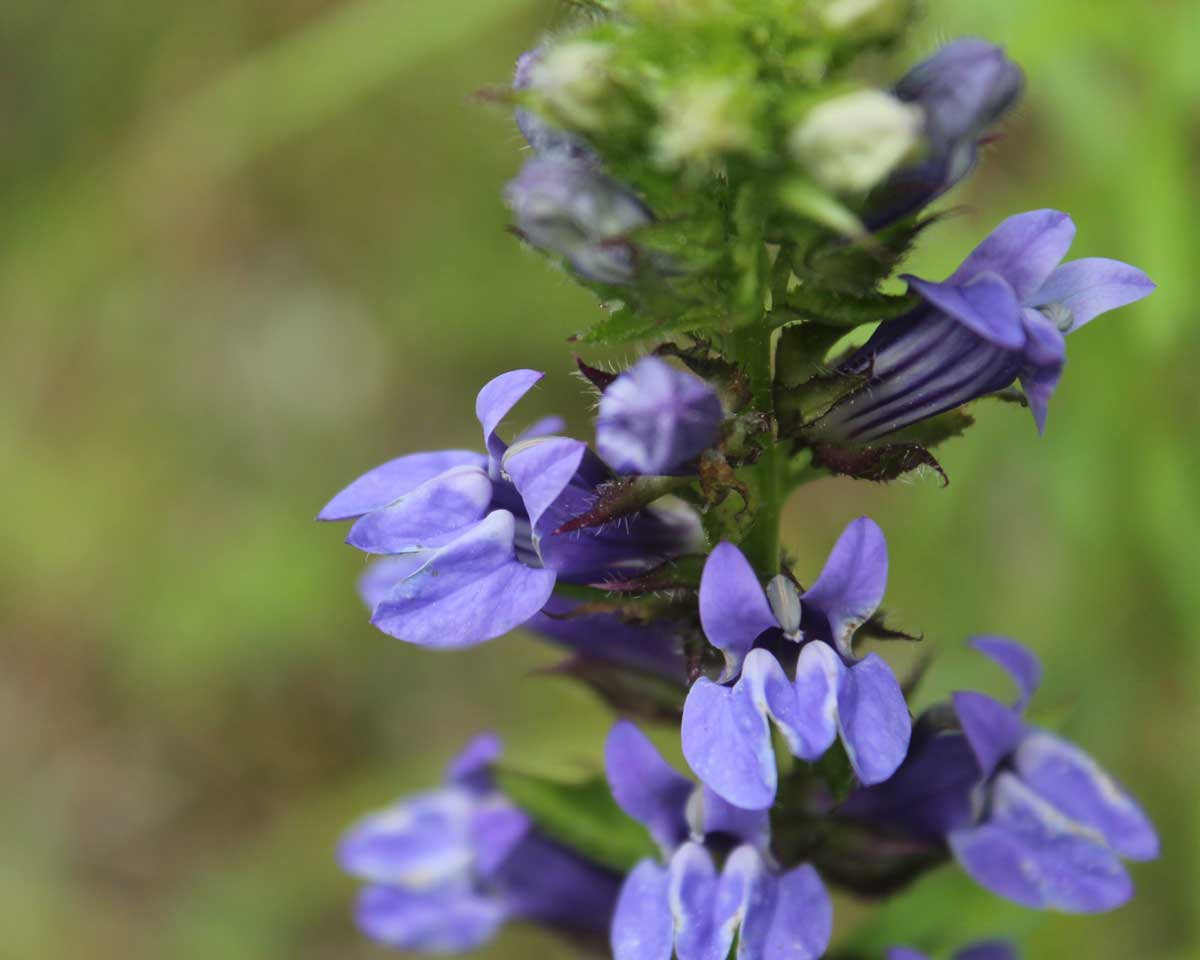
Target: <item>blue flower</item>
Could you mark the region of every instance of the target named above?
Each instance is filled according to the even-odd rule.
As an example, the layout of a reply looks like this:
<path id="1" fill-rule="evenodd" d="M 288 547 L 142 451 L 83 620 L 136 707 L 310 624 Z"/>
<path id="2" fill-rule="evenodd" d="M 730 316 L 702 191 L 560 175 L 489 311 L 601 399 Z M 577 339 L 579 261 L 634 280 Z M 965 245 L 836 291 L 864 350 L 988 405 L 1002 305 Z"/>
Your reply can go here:
<path id="1" fill-rule="evenodd" d="M 1155 286 L 1141 270 L 1115 260 L 1087 258 L 1060 264 L 1073 239 L 1076 228 L 1068 215 L 1054 210 L 1039 210 L 1008 218 L 974 250 L 948 280 L 937 284 L 907 274 L 904 278 L 924 302 L 913 313 L 882 323 L 870 339 L 841 366 L 841 373 L 869 378 L 864 386 L 837 403 L 813 428 L 813 437 L 823 441 L 867 443 L 1020 380 L 1040 431 L 1045 426 L 1049 402 L 1065 365 L 1065 337 L 1100 314 L 1146 297 Z"/>
<path id="2" fill-rule="evenodd" d="M 887 779 L 903 761 L 911 733 L 910 717 L 900 687 L 887 663 L 875 653 L 859 660 L 854 657 L 851 641 L 856 629 L 874 614 L 884 594 L 888 566 L 886 540 L 875 522 L 863 517 L 851 523 L 840 537 L 816 583 L 801 595 L 785 576 L 775 577 L 764 592 L 749 562 L 735 546 L 723 542 L 711 553 L 702 575 L 699 598 L 701 624 L 710 642 L 725 653 L 726 669 L 717 682 L 701 677 L 689 691 L 682 722 L 683 752 L 698 778 L 729 802 L 754 810 L 772 806 L 777 788 L 777 773 L 770 726 L 774 722 L 794 756 L 811 761 L 821 756 L 839 734 L 859 780 L 869 785 Z"/>
<path id="3" fill-rule="evenodd" d="M 372 622 L 387 634 L 429 647 L 462 647 L 497 637 L 529 621 L 549 602 L 556 582 L 588 583 L 633 576 L 702 544 L 698 518 L 688 509 L 667 504 L 653 505 L 619 523 L 559 535 L 558 527 L 589 509 L 598 485 L 611 479 L 611 473 L 583 442 L 543 434 L 558 428 L 557 421 L 543 422 L 530 431 L 535 436 L 508 447 L 496 434 L 500 421 L 543 375 L 520 369 L 495 378 L 480 391 L 475 409 L 484 432 L 486 455 L 461 450 L 416 454 L 392 460 L 368 472 L 340 493 L 318 514 L 321 520 L 355 519 L 346 541 L 367 553 L 386 557 L 368 570 L 359 587 L 372 610 Z"/>
<path id="4" fill-rule="evenodd" d="M 1120 859 L 1146 860 L 1158 856 L 1159 844 L 1154 828 L 1135 800 L 1080 748 L 1058 736 L 1032 726 L 1023 717 L 1025 707 L 1040 682 L 1041 666 L 1031 653 L 1011 639 L 980 636 L 971 644 L 1006 670 L 1016 682 L 1021 695 L 1011 707 L 977 692 L 958 692 L 952 698 L 957 724 L 915 742 L 909 757 L 891 781 L 851 796 L 841 813 L 892 826 L 916 836 L 941 833 L 960 864 L 982 887 L 1024 906 L 1076 913 L 1102 912 L 1121 905 L 1133 895 L 1132 883 Z M 912 812 L 919 805 L 928 808 L 915 819 Z"/>
<path id="5" fill-rule="evenodd" d="M 730 806 L 708 788 L 697 788 L 668 765 L 645 736 L 633 725 L 622 721 L 611 730 L 605 750 L 608 779 L 616 802 L 628 815 L 643 824 L 662 849 L 663 863 L 648 858 L 635 866 L 621 889 L 611 931 L 614 960 L 725 960 L 736 938 L 738 960 L 815 960 L 823 954 L 832 934 L 832 904 L 814 868 L 805 864 L 782 874 L 773 866 L 768 850 L 770 821 L 765 811 L 749 811 Z M 719 868 L 713 856 L 733 846 Z"/>
<path id="6" fill-rule="evenodd" d="M 694 467 L 693 461 L 716 441 L 724 415 L 720 398 L 714 389 L 694 374 L 677 368 L 656 357 L 650 356 L 642 359 L 615 379 L 604 391 L 599 404 L 596 447 L 599 454 L 617 473 L 652 475 L 672 474 L 689 466 Z"/>
<path id="7" fill-rule="evenodd" d="M 1007 941 L 999 940 L 991 940 L 978 942 L 956 952 L 951 960 L 1018 960 L 1018 954 L 1015 947 Z M 906 947 L 893 947 L 888 951 L 885 960 L 931 960 L 925 953 Z"/>
<path id="8" fill-rule="evenodd" d="M 443 953 L 471 950 L 489 941 L 508 920 L 529 920 L 571 929 L 603 931 L 611 918 L 620 880 L 614 873 L 586 861 L 538 833 L 527 817 L 494 788 L 488 768 L 499 757 L 500 742 L 492 735 L 481 735 L 451 764 L 444 787 L 408 798 L 361 821 L 344 836 L 338 854 L 344 870 L 367 881 L 358 901 L 357 921 L 367 936 L 395 948 Z"/>
<path id="9" fill-rule="evenodd" d="M 869 197 L 864 221 L 877 230 L 916 212 L 953 187 L 974 169 L 981 143 L 988 129 L 1000 120 L 1018 100 L 1024 84 L 1020 68 L 1006 57 L 1002 48 L 975 38 L 960 38 L 948 44 L 909 71 L 893 88 L 896 99 L 919 106 L 924 116 L 923 133 L 927 148 L 920 162 L 900 169 Z"/>

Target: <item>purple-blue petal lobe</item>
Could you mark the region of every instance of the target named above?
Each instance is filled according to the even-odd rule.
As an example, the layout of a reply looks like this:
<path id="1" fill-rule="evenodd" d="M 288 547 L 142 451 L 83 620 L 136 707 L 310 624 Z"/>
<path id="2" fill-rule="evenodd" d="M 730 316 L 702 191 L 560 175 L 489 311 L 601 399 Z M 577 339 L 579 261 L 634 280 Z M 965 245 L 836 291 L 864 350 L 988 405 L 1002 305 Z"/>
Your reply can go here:
<path id="1" fill-rule="evenodd" d="M 923 280 L 911 275 L 903 275 L 903 279 L 929 303 L 943 313 L 949 315 L 976 334 L 995 346 L 1008 351 L 1017 351 L 1023 346 L 1025 339 L 1021 315 L 1021 306 L 1010 284 L 1001 276 L 995 273 L 981 273 L 964 282 L 949 281 L 938 283 Z"/>
<path id="2" fill-rule="evenodd" d="M 429 552 L 421 552 L 395 556 L 387 556 L 371 561 L 359 578 L 357 585 L 359 594 L 366 606 L 372 611 L 388 597 L 397 584 L 418 570 L 429 559 Z"/>
<path id="3" fill-rule="evenodd" d="M 739 960 L 817 960 L 824 955 L 832 936 L 833 926 L 833 905 L 816 871 L 810 865 L 802 865 L 786 873 L 779 879 L 775 898 L 776 904 L 763 951 L 759 955 L 742 958 L 739 954 Z"/>
<path id="4" fill-rule="evenodd" d="M 476 465 L 451 469 L 427 481 L 386 506 L 363 515 L 353 524 L 346 542 L 368 554 L 397 554 L 441 546 L 486 515 L 492 500 L 492 483 L 485 471 Z"/>
<path id="5" fill-rule="evenodd" d="M 534 527 L 538 528 L 544 515 L 559 499 L 577 475 L 588 451 L 586 445 L 580 441 L 561 437 L 545 437 L 515 444 L 504 456 L 503 469 L 518 491 Z"/>
<path id="6" fill-rule="evenodd" d="M 678 960 L 725 960 L 732 944 L 733 934 L 718 914 L 718 893 L 720 880 L 710 855 L 702 845 L 688 841 L 673 854 L 668 867 L 670 904 L 675 926 L 675 949 Z"/>
<path id="7" fill-rule="evenodd" d="M 842 672 L 838 693 L 838 718 L 840 733 L 852 766 L 861 783 L 868 786 L 887 780 L 897 769 L 905 758 L 911 735 L 911 720 L 903 693 L 890 667 L 882 658 L 873 653 Z"/>
<path id="8" fill-rule="evenodd" d="M 966 284 L 981 274 L 995 274 L 1007 281 L 1021 304 L 1029 304 L 1069 250 L 1075 235 L 1075 225 L 1068 215 L 1059 211 L 1044 209 L 1020 214 L 1007 218 L 967 257 L 948 282 L 955 284 Z"/>
<path id="9" fill-rule="evenodd" d="M 1030 301 L 1030 306 L 1039 307 L 1057 305 L 1065 309 L 1064 320 L 1069 323 L 1064 332 L 1073 332 L 1103 313 L 1139 301 L 1154 291 L 1156 285 L 1143 271 L 1119 261 L 1102 258 L 1084 258 L 1063 264 L 1056 268 Z"/>
<path id="10" fill-rule="evenodd" d="M 352 519 L 385 506 L 429 480 L 451 469 L 464 466 L 481 467 L 486 464 L 486 458 L 476 452 L 452 450 L 412 454 L 394 459 L 375 468 L 358 478 L 334 497 L 318 514 L 317 520 L 332 521 Z"/>
<path id="11" fill-rule="evenodd" d="M 686 760 L 699 779 L 730 803 L 746 809 L 759 810 L 768 808 L 773 804 L 777 783 L 777 774 L 768 721 L 755 704 L 747 687 L 739 684 L 732 688 L 720 685 L 702 677 L 695 682 L 688 694 L 682 720 L 682 748 Z"/>
<path id="12" fill-rule="evenodd" d="M 469 792 L 453 789 L 439 789 L 411 797 L 387 809 L 364 817 L 343 836 L 338 851 L 339 863 L 349 873 L 372 882 L 401 885 L 411 889 L 431 889 L 455 882 L 468 874 L 473 865 L 474 853 L 470 841 L 470 817 L 474 804 Z"/>
<path id="13" fill-rule="evenodd" d="M 648 738 L 634 724 L 622 721 L 616 724 L 610 732 L 605 745 L 605 767 L 610 789 L 618 805 L 627 815 L 643 824 L 661 847 L 672 850 L 687 837 L 688 829 L 685 811 L 694 786 L 691 781 L 674 770 L 664 759 Z"/>
<path id="14" fill-rule="evenodd" d="M 735 848 L 727 859 L 719 882 L 717 912 L 720 921 L 728 930 L 731 936 L 738 935 L 737 957 L 743 960 L 766 960 L 766 941 L 777 902 L 778 880 L 768 868 L 760 851 L 751 845 Z"/>
<path id="15" fill-rule="evenodd" d="M 737 547 L 724 541 L 716 546 L 705 563 L 699 590 L 699 610 L 702 627 L 709 642 L 726 654 L 726 668 L 721 679 L 736 676 L 742 661 L 760 635 L 779 626 L 751 564 Z"/>
<path id="16" fill-rule="evenodd" d="M 416 892 L 396 887 L 375 885 L 366 887 L 359 896 L 356 913 L 358 925 L 371 938 L 397 949 L 443 953 L 458 953 L 473 950 L 491 940 L 508 916 L 506 908 L 494 899 L 466 889 L 454 888 Z"/>
<path id="17" fill-rule="evenodd" d="M 486 447 L 491 458 L 498 461 L 507 447 L 496 435 L 497 428 L 502 420 L 531 389 L 544 377 L 544 373 L 526 369 L 520 369 L 503 374 L 490 381 L 480 390 L 476 400 L 476 416 L 482 428 Z"/>
<path id="18" fill-rule="evenodd" d="M 886 587 L 888 568 L 888 557 L 886 540 L 880 527 L 867 517 L 860 517 L 849 524 L 838 539 L 818 579 L 802 597 L 802 608 L 806 633 L 809 629 L 807 618 L 819 612 L 827 622 L 831 634 L 830 639 L 845 658 L 853 657 L 851 640 L 855 631 L 874 614 L 882 600 Z"/>
<path id="19" fill-rule="evenodd" d="M 667 870 L 649 859 L 638 864 L 629 875 L 621 889 L 611 929 L 611 943 L 614 960 L 671 960 L 674 947 L 674 921 L 671 908 Z"/>
<path id="20" fill-rule="evenodd" d="M 485 732 L 475 736 L 447 766 L 446 775 L 447 781 L 480 793 L 490 790 L 492 786 L 491 768 L 499 759 L 502 753 L 502 742 L 495 733 Z"/>
<path id="21" fill-rule="evenodd" d="M 953 694 L 953 705 L 963 732 L 978 762 L 983 778 L 990 777 L 1000 764 L 1017 748 L 1028 731 L 1019 712 L 983 694 L 971 691 L 961 691 Z"/>
<path id="22" fill-rule="evenodd" d="M 804 645 L 799 656 L 791 689 L 794 700 L 789 704 L 781 688 L 776 693 L 765 679 L 755 684 L 768 695 L 764 697 L 794 756 L 811 761 L 818 759 L 829 749 L 838 733 L 838 693 L 846 668 L 835 651 L 823 642 L 811 642 Z M 765 651 L 755 651 L 748 660 L 747 674 L 754 676 L 760 673 L 760 668 L 750 661 L 757 660 L 763 674 L 773 675 L 773 671 L 768 672 L 766 660 L 770 655 Z"/>
<path id="23" fill-rule="evenodd" d="M 516 558 L 514 544 L 514 517 L 506 511 L 495 511 L 468 532 L 432 554 L 421 568 L 399 583 L 375 609 L 371 621 L 387 634 L 419 645 L 440 648 L 464 647 L 501 636 L 532 618 L 550 599 L 556 579 L 553 571 L 528 567 Z"/>
<path id="24" fill-rule="evenodd" d="M 675 473 L 716 441 L 723 414 L 720 398 L 710 386 L 694 374 L 677 368 L 657 357 L 651 356 L 641 360 L 614 380 L 605 390 L 600 400 L 596 430 L 596 450 L 616 472 L 624 474 L 661 475 Z"/>
<path id="25" fill-rule="evenodd" d="M 930 960 L 928 955 L 913 949 L 905 947 L 894 947 L 889 949 L 884 960 Z"/>
<path id="26" fill-rule="evenodd" d="M 990 814 L 980 825 L 952 832 L 948 839 L 957 861 L 977 883 L 998 895 L 1026 907 L 1087 914 L 1108 911 L 1128 901 L 1133 893 L 1131 880 L 1117 856 L 1096 835 L 1065 816 L 1011 774 L 1002 771 L 992 787 Z"/>
<path id="27" fill-rule="evenodd" d="M 978 942 L 959 951 L 955 954 L 953 960 L 1018 960 L 1018 953 L 1014 945 L 1008 941 L 998 940 L 991 940 Z"/>
<path id="28" fill-rule="evenodd" d="M 1043 674 L 1043 670 L 1040 660 L 1029 648 L 1010 638 L 988 635 L 974 636 L 968 641 L 968 645 L 989 658 L 1007 672 L 1016 685 L 1019 692 L 1018 699 L 1014 705 L 1018 710 L 1022 710 L 1040 686 Z"/>
<path id="29" fill-rule="evenodd" d="M 1154 827 L 1133 797 L 1087 754 L 1076 746 L 1056 736 L 1040 731 L 1031 734 L 1022 742 L 1014 757 L 1014 768 L 1025 784 L 1068 817 L 1099 834 L 1114 851 L 1124 857 L 1136 860 L 1155 859 L 1159 854 L 1159 841 Z"/>

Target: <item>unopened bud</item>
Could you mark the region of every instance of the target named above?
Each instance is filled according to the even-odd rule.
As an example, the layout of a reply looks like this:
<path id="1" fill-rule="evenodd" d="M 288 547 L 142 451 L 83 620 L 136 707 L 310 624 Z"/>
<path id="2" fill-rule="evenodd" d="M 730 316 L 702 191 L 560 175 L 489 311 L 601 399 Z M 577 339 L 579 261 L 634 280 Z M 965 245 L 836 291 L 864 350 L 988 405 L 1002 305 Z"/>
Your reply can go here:
<path id="1" fill-rule="evenodd" d="M 794 130 L 790 140 L 793 153 L 819 183 L 833 191 L 854 193 L 866 191 L 882 181 L 910 153 L 920 140 L 923 118 L 921 108 L 903 103 L 883 91 L 863 90 L 828 100 L 814 107 Z"/>
<path id="2" fill-rule="evenodd" d="M 583 130 L 600 130 L 606 125 L 602 101 L 609 83 L 607 69 L 611 53 L 610 47 L 603 44 L 579 41 L 546 47 L 530 65 L 527 80 L 528 88 L 542 97 L 549 111 L 571 128 Z"/>
<path id="3" fill-rule="evenodd" d="M 656 158 L 662 166 L 671 168 L 689 160 L 708 160 L 720 154 L 745 150 L 754 144 L 754 129 L 750 112 L 738 84 L 727 79 L 690 82 L 668 96 L 661 112 L 662 120 L 656 138 Z"/>

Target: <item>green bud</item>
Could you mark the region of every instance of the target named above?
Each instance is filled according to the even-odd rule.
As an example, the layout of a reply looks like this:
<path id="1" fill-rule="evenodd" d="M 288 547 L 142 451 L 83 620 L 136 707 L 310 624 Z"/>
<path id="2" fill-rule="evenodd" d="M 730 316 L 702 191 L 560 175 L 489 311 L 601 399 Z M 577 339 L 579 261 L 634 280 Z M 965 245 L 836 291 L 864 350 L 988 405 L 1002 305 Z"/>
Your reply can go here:
<path id="1" fill-rule="evenodd" d="M 793 130 L 790 139 L 791 151 L 815 180 L 830 190 L 847 193 L 861 193 L 880 183 L 920 142 L 923 118 L 920 107 L 901 102 L 887 93 L 876 90 L 861 90 L 827 100 L 813 107 Z"/>
<path id="2" fill-rule="evenodd" d="M 875 35 L 894 32 L 902 26 L 909 12 L 909 4 L 903 0 L 825 0 L 819 6 L 818 15 L 823 25 L 830 30 L 847 33 L 852 32 Z"/>

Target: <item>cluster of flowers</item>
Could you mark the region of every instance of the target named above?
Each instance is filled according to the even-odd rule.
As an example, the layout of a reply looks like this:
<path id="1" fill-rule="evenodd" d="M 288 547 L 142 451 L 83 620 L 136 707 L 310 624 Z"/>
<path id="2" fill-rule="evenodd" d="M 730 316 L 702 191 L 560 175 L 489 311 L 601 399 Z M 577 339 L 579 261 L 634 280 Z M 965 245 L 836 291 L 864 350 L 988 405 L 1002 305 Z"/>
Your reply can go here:
<path id="1" fill-rule="evenodd" d="M 483 944 L 509 919 L 533 920 L 585 939 L 607 931 L 615 960 L 726 960 L 800 960 L 824 956 L 832 938 L 834 913 L 824 882 L 855 883 L 783 838 L 791 816 L 929 853 L 928 864 L 952 856 L 979 885 L 1025 906 L 1085 913 L 1112 909 L 1133 895 L 1123 860 L 1157 856 L 1156 832 L 1133 799 L 1082 750 L 1023 717 L 1041 676 L 1037 658 L 1012 640 L 980 636 L 971 643 L 1013 676 L 1020 693 L 1013 706 L 967 691 L 912 720 L 901 683 L 878 653 L 859 654 L 856 639 L 887 634 L 879 618 L 889 568 L 885 534 L 866 516 L 850 522 L 807 589 L 775 557 L 754 561 L 737 545 L 743 516 L 763 507 L 741 479 L 769 462 L 763 448 L 801 452 L 820 444 L 870 450 L 965 403 L 1020 383 L 1040 429 L 1065 363 L 1064 337 L 1101 313 L 1140 299 L 1154 286 L 1139 269 L 1108 259 L 1061 262 L 1075 234 L 1069 216 L 1044 209 L 1003 221 L 942 283 L 908 276 L 911 304 L 818 378 L 829 402 L 793 436 L 783 437 L 768 408 L 739 394 L 736 362 L 703 344 L 659 350 L 616 375 L 584 369 L 600 393 L 594 446 L 560 435 L 561 421 L 544 419 L 506 443 L 500 425 L 543 374 L 517 369 L 486 383 L 475 401 L 484 449 L 411 454 L 374 468 L 332 499 L 319 519 L 353 521 L 347 542 L 375 558 L 360 584 L 374 624 L 392 637 L 430 648 L 466 648 L 525 626 L 590 663 L 652 679 L 672 693 L 683 755 L 699 784 L 677 773 L 631 721 L 617 722 L 605 746 L 607 780 L 615 806 L 644 827 L 658 851 L 624 871 L 579 849 L 504 792 L 496 738 L 481 735 L 451 767 L 446 785 L 369 817 L 349 832 L 340 851 L 344 869 L 369 881 L 359 903 L 359 923 L 371 937 L 405 950 L 464 951 Z M 793 155 L 825 188 L 856 195 L 861 222 L 877 233 L 912 217 L 971 171 L 983 139 L 1021 91 L 1022 74 L 997 46 L 960 39 L 911 70 L 890 90 L 845 95 L 815 104 L 790 133 Z M 655 216 L 634 187 L 613 178 L 581 129 L 563 129 L 523 102 L 516 119 L 534 153 L 506 193 L 520 235 L 586 279 L 610 286 L 628 283 L 647 267 L 667 277 L 678 265 L 638 241 Z M 538 48 L 518 62 L 515 87 L 561 104 L 570 99 L 554 86 L 595 66 L 582 52 Z M 985 941 L 959 952 L 958 960 L 1002 960 L 1016 956 L 1009 944 Z M 826 772 L 831 758 L 842 758 L 849 774 L 844 789 Z M 921 958 L 912 948 L 895 947 L 890 960 Z M 607 691 L 626 714 L 638 707 Z M 734 491 L 745 509 L 725 508 Z"/>

